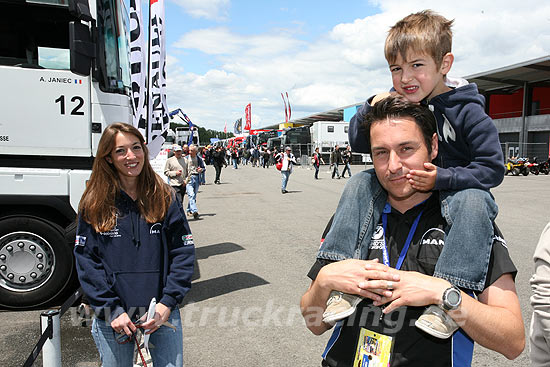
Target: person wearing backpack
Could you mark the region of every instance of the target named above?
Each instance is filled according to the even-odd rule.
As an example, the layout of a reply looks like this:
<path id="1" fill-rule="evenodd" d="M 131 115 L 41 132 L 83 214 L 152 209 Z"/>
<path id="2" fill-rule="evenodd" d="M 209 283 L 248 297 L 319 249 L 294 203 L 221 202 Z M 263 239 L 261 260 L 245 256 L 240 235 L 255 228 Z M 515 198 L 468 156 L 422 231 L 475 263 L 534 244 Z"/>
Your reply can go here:
<path id="1" fill-rule="evenodd" d="M 312 163 L 315 169 L 314 179 L 318 179 L 318 175 L 321 162 L 324 164 L 325 164 L 319 152 L 319 148 L 317 147 L 312 157 Z"/>

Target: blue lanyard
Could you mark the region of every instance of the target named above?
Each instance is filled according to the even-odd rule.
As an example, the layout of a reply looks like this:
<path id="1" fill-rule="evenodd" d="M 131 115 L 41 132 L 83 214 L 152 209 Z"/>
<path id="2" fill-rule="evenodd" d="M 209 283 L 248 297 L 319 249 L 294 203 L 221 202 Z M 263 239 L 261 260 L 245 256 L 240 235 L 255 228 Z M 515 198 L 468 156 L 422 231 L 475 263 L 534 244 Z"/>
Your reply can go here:
<path id="1" fill-rule="evenodd" d="M 418 225 L 420 219 L 423 213 L 423 209 L 418 215 L 413 223 L 411 227 L 404 246 L 400 254 L 395 268 L 398 270 L 400 269 L 403 263 L 411 243 L 413 237 Z M 387 213 L 391 212 L 391 207 L 387 203 L 382 215 L 383 227 L 384 244 L 383 251 L 383 264 L 390 267 L 389 254 L 386 241 L 387 217 Z"/>

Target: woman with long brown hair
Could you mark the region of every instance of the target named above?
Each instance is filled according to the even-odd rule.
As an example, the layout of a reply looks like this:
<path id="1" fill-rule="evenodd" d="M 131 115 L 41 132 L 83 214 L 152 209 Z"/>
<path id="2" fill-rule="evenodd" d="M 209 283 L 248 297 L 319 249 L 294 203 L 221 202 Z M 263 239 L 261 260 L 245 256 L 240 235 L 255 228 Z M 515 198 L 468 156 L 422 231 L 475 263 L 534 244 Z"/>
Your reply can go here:
<path id="1" fill-rule="evenodd" d="M 80 202 L 75 252 L 78 275 L 82 286 L 96 315 L 92 324 L 92 333 L 104 367 L 111 366 L 132 366 L 134 349 L 132 341 L 138 328 L 142 328 L 150 337 L 152 344 L 151 355 L 155 366 L 182 366 L 183 342 L 180 314 L 177 306 L 190 289 L 194 260 L 194 247 L 191 233 L 180 203 L 169 186 L 153 171 L 148 159 L 148 151 L 142 136 L 136 128 L 122 123 L 115 123 L 106 128 L 100 140 L 90 179 Z M 148 321 L 139 317 L 146 313 L 153 298 L 157 301 L 154 317 Z M 174 325 L 175 330 L 164 325 Z"/>

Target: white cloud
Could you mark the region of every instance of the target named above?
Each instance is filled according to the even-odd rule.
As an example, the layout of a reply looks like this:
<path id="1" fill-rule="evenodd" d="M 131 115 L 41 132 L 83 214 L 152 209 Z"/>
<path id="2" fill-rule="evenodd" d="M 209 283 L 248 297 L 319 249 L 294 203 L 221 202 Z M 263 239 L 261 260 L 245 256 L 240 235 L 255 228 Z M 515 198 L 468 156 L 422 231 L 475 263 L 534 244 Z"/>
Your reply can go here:
<path id="1" fill-rule="evenodd" d="M 230 0 L 172 0 L 184 9 L 184 11 L 193 17 L 198 18 L 204 18 L 206 19 L 222 21 L 226 19 L 228 15 L 227 10 L 230 4 Z"/>
<path id="2" fill-rule="evenodd" d="M 170 55 L 167 54 L 166 57 L 166 63 L 168 68 L 179 65 L 179 61 L 177 58 L 177 57 Z"/>
<path id="3" fill-rule="evenodd" d="M 244 36 L 232 33 L 227 27 L 217 27 L 215 28 L 201 29 L 191 31 L 183 35 L 174 45 L 175 48 L 195 49 L 210 55 L 224 55 L 232 57 L 238 57 L 242 56 L 251 57 L 266 57 L 270 55 L 276 55 L 292 51 L 303 43 L 285 34 L 269 34 L 250 36 Z"/>
<path id="4" fill-rule="evenodd" d="M 195 30 L 189 32 L 182 36 L 174 45 L 177 48 L 196 49 L 207 54 L 231 54 L 239 51 L 239 40 L 231 34 L 227 28 L 219 27 L 220 28 L 215 28 Z"/>
<path id="5" fill-rule="evenodd" d="M 291 33 L 278 30 L 268 33 L 246 36 L 235 33 L 228 28 L 222 27 L 194 30 L 182 35 L 174 46 L 186 53 L 198 50 L 205 54 L 205 64 L 220 65 L 200 75 L 184 72 L 185 58 L 178 63 L 171 59 L 168 65 L 168 96 L 170 106 L 183 108 L 195 122 L 208 128 L 222 130 L 225 123 L 244 116 L 244 108 L 247 103 L 252 103 L 253 128 L 284 121 L 284 109 L 280 93 L 288 90 L 294 118 L 363 101 L 372 94 L 388 89 L 392 85 L 383 52 L 383 46 L 387 31 L 397 20 L 410 13 L 430 8 L 455 21 L 453 47 L 455 58 L 451 76 L 464 76 L 505 66 L 550 54 L 550 3 L 533 0 L 516 1 L 462 0 L 459 8 L 454 1 L 411 1 L 385 0 L 377 3 L 382 12 L 348 23 L 336 24 L 330 32 L 309 43 L 300 40 Z M 209 58 L 216 58 L 213 64 Z"/>

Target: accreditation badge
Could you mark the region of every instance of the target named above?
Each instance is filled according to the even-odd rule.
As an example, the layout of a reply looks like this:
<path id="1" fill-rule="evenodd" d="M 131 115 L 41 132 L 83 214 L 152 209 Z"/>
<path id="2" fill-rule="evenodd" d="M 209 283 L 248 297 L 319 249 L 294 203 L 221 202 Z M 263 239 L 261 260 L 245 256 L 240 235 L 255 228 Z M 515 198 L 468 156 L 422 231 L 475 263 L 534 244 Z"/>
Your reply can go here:
<path id="1" fill-rule="evenodd" d="M 390 367 L 390 359 L 393 347 L 393 338 L 389 336 L 372 331 L 365 328 L 361 328 L 354 361 L 353 367 Z"/>

